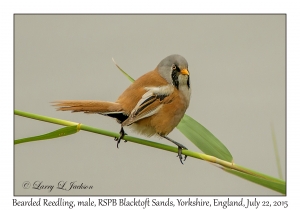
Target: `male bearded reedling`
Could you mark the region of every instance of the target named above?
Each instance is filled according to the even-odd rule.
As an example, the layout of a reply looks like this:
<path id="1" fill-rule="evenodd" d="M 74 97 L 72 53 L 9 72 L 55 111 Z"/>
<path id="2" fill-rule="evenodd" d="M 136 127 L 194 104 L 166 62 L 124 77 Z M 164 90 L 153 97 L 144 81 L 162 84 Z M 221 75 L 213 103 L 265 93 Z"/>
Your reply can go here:
<path id="1" fill-rule="evenodd" d="M 167 136 L 179 123 L 189 105 L 191 92 L 188 65 L 186 59 L 180 55 L 173 54 L 163 59 L 154 70 L 145 74 L 133 82 L 121 95 L 116 102 L 99 101 L 89 100 L 70 100 L 56 101 L 54 105 L 59 107 L 57 110 L 66 111 L 90 113 L 94 113 L 116 118 L 117 122 L 121 124 L 120 136 L 115 139 L 118 145 L 125 134 L 123 126 L 131 126 L 133 130 L 150 137 L 156 134 L 170 141 L 178 146 L 178 156 L 182 164 L 182 149 L 187 149 L 185 146 L 167 137 Z"/>

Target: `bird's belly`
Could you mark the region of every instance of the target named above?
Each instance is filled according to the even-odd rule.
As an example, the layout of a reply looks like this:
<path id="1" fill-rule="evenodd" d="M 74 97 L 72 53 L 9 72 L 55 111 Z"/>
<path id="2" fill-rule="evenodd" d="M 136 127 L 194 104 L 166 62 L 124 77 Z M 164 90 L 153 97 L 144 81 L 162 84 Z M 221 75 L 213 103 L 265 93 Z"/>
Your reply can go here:
<path id="1" fill-rule="evenodd" d="M 146 135 L 144 136 L 150 137 L 154 135 L 155 133 L 156 135 L 156 131 L 154 127 L 148 124 L 144 124 L 139 121 L 135 123 L 133 123 L 133 124 L 129 126 L 132 130 L 133 131 L 139 134 Z"/>
<path id="2" fill-rule="evenodd" d="M 144 135 L 149 137 L 155 135 L 153 134 L 157 134 L 161 136 L 165 136 L 169 134 L 178 124 L 182 118 L 184 114 L 184 112 L 176 110 L 174 110 L 170 112 L 170 110 L 168 110 L 170 115 L 166 117 L 167 111 L 158 113 L 150 117 L 142 119 L 136 122 L 129 126 L 134 132 Z"/>

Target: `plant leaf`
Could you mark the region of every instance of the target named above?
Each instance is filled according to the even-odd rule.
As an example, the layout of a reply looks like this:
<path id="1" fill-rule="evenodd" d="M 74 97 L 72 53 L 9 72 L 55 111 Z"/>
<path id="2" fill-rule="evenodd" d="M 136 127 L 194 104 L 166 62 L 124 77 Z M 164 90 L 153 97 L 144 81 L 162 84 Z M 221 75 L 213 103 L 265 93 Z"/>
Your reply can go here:
<path id="1" fill-rule="evenodd" d="M 49 133 L 37 136 L 20 139 L 14 141 L 14 144 L 18 144 L 28 142 L 40 140 L 44 140 L 61 137 L 73 134 L 77 132 L 78 130 L 78 125 L 73 125 L 75 126 L 68 126 L 54 131 Z"/>
<path id="2" fill-rule="evenodd" d="M 227 168 L 223 168 L 223 170 L 227 172 L 235 175 L 245 179 L 252 182 L 263 186 L 273 190 L 281 193 L 285 195 L 286 193 L 286 183 L 284 182 L 277 182 L 272 180 L 268 180 L 255 176 L 238 171 Z"/>
<path id="3" fill-rule="evenodd" d="M 226 161 L 231 162 L 233 158 L 231 154 L 227 148 L 208 130 L 203 126 L 191 117 L 185 114 L 178 125 L 177 128 L 191 141 L 202 151 L 206 154 L 213 156 Z"/>
<path id="4" fill-rule="evenodd" d="M 231 154 L 224 144 L 221 143 L 212 133 L 199 123 L 191 117 L 187 115 L 185 115 L 177 127 L 185 136 L 197 146 L 200 150 L 209 155 L 217 157 L 217 158 L 231 162 L 233 158 Z M 122 69 L 116 64 L 114 60 L 113 61 L 120 71 L 132 82 L 135 80 L 131 77 Z"/>
<path id="5" fill-rule="evenodd" d="M 280 178 L 282 179 L 283 176 L 282 173 L 280 162 L 280 157 L 278 149 L 276 137 L 273 124 L 271 122 L 271 130 L 273 143 L 275 156 L 276 157 L 276 161 L 278 173 Z"/>
<path id="6" fill-rule="evenodd" d="M 113 58 L 112 59 L 112 60 L 118 69 L 132 82 L 136 81 L 129 75 L 115 62 Z"/>

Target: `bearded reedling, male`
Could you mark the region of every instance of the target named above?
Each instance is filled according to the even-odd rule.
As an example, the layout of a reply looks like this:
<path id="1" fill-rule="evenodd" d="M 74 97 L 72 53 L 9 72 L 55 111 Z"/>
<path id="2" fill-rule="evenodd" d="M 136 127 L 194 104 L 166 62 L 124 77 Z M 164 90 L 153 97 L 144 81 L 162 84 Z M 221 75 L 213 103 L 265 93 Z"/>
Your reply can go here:
<path id="1" fill-rule="evenodd" d="M 116 138 L 117 148 L 121 140 L 126 134 L 123 128 L 125 126 L 130 126 L 135 131 L 149 137 L 155 134 L 170 141 L 178 146 L 178 156 L 182 164 L 182 149 L 188 149 L 184 146 L 166 136 L 178 125 L 189 105 L 191 92 L 190 83 L 190 78 L 188 68 L 188 64 L 185 58 L 180 55 L 175 54 L 167 57 L 162 60 L 153 71 L 148 72 L 133 82 L 119 97 L 116 102 L 99 101 L 91 100 L 68 100 L 56 101 L 54 105 L 58 106 L 57 110 L 100 114 L 114 118 L 121 124 L 120 136 Z"/>

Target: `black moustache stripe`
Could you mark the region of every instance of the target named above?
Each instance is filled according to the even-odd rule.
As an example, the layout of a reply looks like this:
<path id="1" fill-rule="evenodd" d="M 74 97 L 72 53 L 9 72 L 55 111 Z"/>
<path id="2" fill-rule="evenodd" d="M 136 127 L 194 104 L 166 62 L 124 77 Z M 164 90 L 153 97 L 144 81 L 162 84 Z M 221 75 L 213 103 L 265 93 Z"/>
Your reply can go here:
<path id="1" fill-rule="evenodd" d="M 172 75 L 172 82 L 174 86 L 178 89 L 179 89 L 179 84 L 178 75 L 176 71 L 173 71 L 171 77 Z M 189 89 L 190 87 L 190 78 L 188 74 L 187 85 Z"/>
<path id="2" fill-rule="evenodd" d="M 174 72 L 173 70 L 171 76 L 172 78 L 173 84 L 178 90 L 179 88 L 179 87 L 178 74 L 177 76 L 178 72 L 174 70 Z"/>

